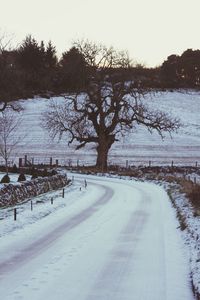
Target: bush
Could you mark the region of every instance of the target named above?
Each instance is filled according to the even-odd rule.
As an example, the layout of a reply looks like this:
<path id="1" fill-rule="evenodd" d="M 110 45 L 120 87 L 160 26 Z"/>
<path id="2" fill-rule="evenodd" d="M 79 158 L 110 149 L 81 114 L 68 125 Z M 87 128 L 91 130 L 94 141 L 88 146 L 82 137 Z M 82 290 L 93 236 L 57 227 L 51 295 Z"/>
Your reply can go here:
<path id="1" fill-rule="evenodd" d="M 55 170 L 52 170 L 51 175 L 53 176 L 58 174 L 59 173 Z"/>
<path id="2" fill-rule="evenodd" d="M 8 174 L 7 174 L 3 176 L 1 180 L 1 183 L 10 183 L 10 178 Z"/>
<path id="3" fill-rule="evenodd" d="M 18 182 L 26 181 L 26 178 L 24 174 L 22 173 L 21 173 L 18 178 Z"/>

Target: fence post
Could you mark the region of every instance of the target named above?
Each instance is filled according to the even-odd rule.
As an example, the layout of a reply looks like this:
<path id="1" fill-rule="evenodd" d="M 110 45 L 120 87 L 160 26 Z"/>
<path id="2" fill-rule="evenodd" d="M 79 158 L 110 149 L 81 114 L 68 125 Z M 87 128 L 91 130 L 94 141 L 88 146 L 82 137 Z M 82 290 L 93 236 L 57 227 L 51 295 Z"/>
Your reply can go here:
<path id="1" fill-rule="evenodd" d="M 33 203 L 31 199 L 31 212 L 33 209 Z"/>
<path id="2" fill-rule="evenodd" d="M 56 159 L 56 167 L 58 167 L 58 159 Z"/>
<path id="3" fill-rule="evenodd" d="M 173 169 L 174 164 L 173 160 L 172 159 L 171 166 Z"/>
<path id="4" fill-rule="evenodd" d="M 51 206 L 53 203 L 53 197 L 51 197 Z"/>
<path id="5" fill-rule="evenodd" d="M 17 210 L 18 209 L 14 208 L 14 221 L 18 220 L 17 219 Z"/>
<path id="6" fill-rule="evenodd" d="M 27 166 L 27 155 L 25 155 L 25 166 Z"/>
<path id="7" fill-rule="evenodd" d="M 149 161 L 149 167 L 151 167 L 151 161 Z"/>
<path id="8" fill-rule="evenodd" d="M 19 168 L 23 167 L 22 166 L 22 158 L 19 158 Z"/>
<path id="9" fill-rule="evenodd" d="M 64 198 L 65 190 L 63 187 L 62 194 L 62 198 Z"/>
<path id="10" fill-rule="evenodd" d="M 50 168 L 52 165 L 52 157 L 50 157 Z"/>

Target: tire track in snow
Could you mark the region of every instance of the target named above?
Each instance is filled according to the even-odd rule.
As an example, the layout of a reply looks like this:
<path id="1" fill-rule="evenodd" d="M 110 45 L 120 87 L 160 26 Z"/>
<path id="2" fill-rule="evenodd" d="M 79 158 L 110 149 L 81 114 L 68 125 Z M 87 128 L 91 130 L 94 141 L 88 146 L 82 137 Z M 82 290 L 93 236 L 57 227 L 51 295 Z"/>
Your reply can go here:
<path id="1" fill-rule="evenodd" d="M 91 184 L 102 188 L 105 190 L 102 196 L 94 203 L 87 208 L 82 211 L 69 219 L 61 225 L 39 239 L 32 243 L 26 248 L 21 251 L 10 259 L 1 263 L 0 264 L 0 278 L 6 274 L 13 271 L 27 263 L 32 259 L 33 259 L 46 249 L 50 247 L 52 243 L 53 243 L 69 231 L 84 222 L 97 212 L 103 206 L 111 199 L 114 192 L 111 188 L 99 184 L 91 183 Z"/>
<path id="2" fill-rule="evenodd" d="M 183 286 L 183 291 L 180 287 L 177 281 L 178 286 L 175 290 L 170 278 L 173 274 L 169 272 L 166 257 L 166 233 L 164 229 L 164 221 L 165 221 L 162 201 L 166 200 L 160 195 L 156 195 L 156 191 L 157 187 L 155 187 L 155 196 L 152 192 L 148 193 L 141 185 L 141 189 L 139 186 L 132 187 L 141 193 L 142 197 L 141 201 L 137 210 L 132 213 L 126 225 L 120 234 L 117 242 L 110 254 L 108 260 L 103 268 L 89 294 L 84 300 L 142 300 L 146 299 L 151 300 L 188 300 L 193 298 L 191 291 Z M 182 296 L 177 298 L 178 294 Z"/>
<path id="3" fill-rule="evenodd" d="M 137 210 L 132 213 L 125 227 L 121 232 L 118 239 L 116 246 L 110 254 L 108 263 L 104 267 L 99 277 L 90 294 L 85 300 L 121 300 L 132 299 L 133 296 L 127 295 L 126 282 L 129 278 L 130 274 L 134 268 L 134 256 L 137 256 L 135 250 L 136 246 L 140 239 L 141 234 L 147 222 L 150 214 L 146 211 L 149 204 L 148 197 L 146 199 L 142 199 L 140 204 Z"/>

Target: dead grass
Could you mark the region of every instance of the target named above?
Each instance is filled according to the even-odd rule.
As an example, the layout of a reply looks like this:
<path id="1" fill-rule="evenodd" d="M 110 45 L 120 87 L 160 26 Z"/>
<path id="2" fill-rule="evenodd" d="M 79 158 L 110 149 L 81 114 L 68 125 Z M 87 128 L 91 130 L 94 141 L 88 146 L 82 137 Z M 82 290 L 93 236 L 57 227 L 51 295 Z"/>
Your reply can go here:
<path id="1" fill-rule="evenodd" d="M 153 180 L 160 181 L 177 184 L 179 187 L 180 193 L 184 193 L 187 197 L 191 204 L 194 210 L 194 216 L 200 216 L 200 185 L 194 183 L 188 178 L 187 174 L 194 173 L 199 174 L 200 172 L 199 168 L 189 167 L 146 167 L 142 166 L 136 167 L 122 168 L 116 165 L 116 166 L 113 165 L 108 167 L 106 173 L 115 174 L 115 175 L 132 177 L 144 180 Z M 101 169 L 100 169 L 95 166 L 88 167 L 82 167 L 72 168 L 75 170 L 87 174 L 91 174 L 104 173 Z"/>

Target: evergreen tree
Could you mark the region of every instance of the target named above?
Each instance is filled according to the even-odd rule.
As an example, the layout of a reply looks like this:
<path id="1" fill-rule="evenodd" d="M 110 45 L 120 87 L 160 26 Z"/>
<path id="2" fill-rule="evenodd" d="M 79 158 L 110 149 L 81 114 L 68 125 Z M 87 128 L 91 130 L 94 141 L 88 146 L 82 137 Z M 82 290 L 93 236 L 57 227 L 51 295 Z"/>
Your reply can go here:
<path id="1" fill-rule="evenodd" d="M 68 90 L 73 91 L 79 89 L 84 88 L 87 82 L 87 66 L 83 55 L 79 51 L 76 47 L 72 47 L 69 51 L 63 53 L 60 61 L 60 65 L 61 85 L 63 90 Z"/>
<path id="2" fill-rule="evenodd" d="M 46 69 L 51 70 L 56 68 L 57 64 L 56 47 L 52 45 L 52 43 L 53 42 L 49 41 L 46 48 L 45 57 L 45 65 Z"/>

